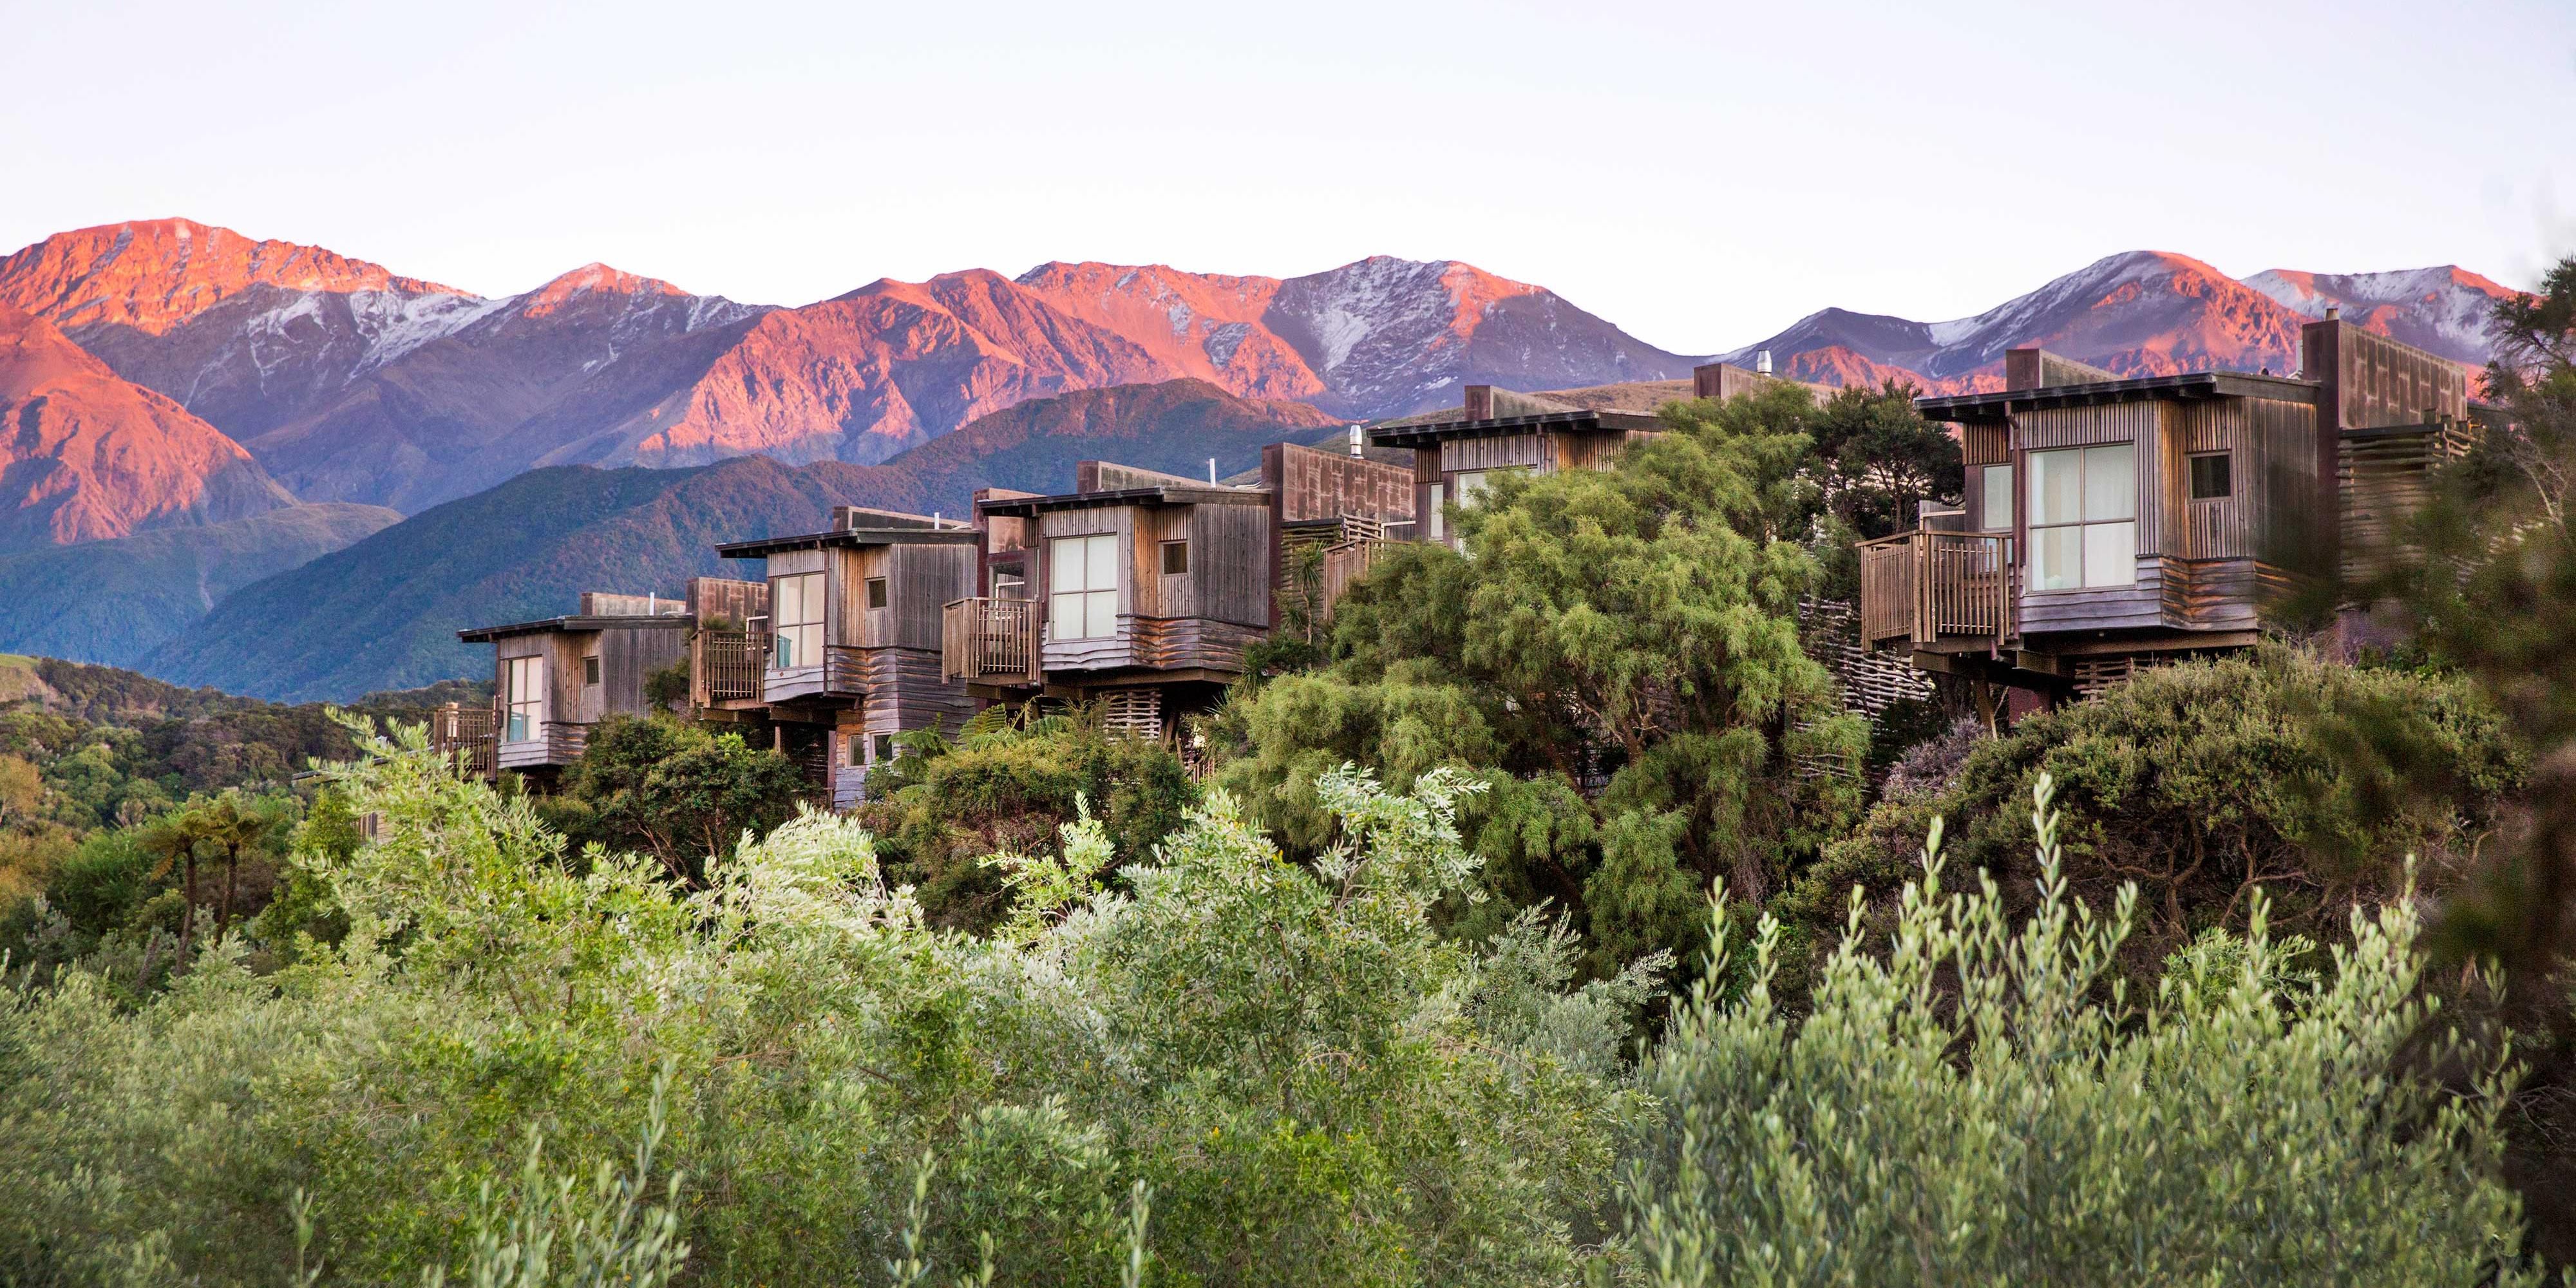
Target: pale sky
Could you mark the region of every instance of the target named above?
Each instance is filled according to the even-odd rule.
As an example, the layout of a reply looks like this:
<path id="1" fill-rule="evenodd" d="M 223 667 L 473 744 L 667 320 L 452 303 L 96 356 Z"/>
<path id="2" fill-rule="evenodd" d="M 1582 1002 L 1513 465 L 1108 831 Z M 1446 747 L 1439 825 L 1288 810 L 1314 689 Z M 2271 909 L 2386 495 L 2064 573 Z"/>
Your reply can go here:
<path id="1" fill-rule="evenodd" d="M 2096 17 L 2091 4 L 1367 4 L 631 3 L 582 7 L 478 0 L 399 5 L 8 0 L 0 59 L 0 253 L 72 227 L 172 214 L 335 250 L 488 295 L 519 291 L 593 259 L 738 300 L 797 305 L 890 277 L 1077 258 L 1289 277 L 1375 254 L 1456 260 L 1543 285 L 1662 348 L 1704 354 L 1751 342 L 1826 304 L 1932 320 L 1974 313 L 2111 252 L 2181 251 L 2241 277 L 2272 266 L 2350 272 L 2455 262 L 2518 286 L 2576 246 L 2576 2 L 2127 3 Z"/>

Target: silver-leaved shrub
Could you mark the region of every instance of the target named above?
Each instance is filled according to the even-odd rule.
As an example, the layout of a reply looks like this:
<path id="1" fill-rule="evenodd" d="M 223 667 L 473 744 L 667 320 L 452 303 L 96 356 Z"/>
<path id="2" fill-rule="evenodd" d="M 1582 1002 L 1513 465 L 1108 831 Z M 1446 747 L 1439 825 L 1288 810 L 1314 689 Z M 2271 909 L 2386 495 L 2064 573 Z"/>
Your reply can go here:
<path id="1" fill-rule="evenodd" d="M 1006 862 L 1022 899 L 1002 934 L 979 939 L 928 928 L 908 892 L 883 883 L 870 838 L 846 820 L 808 813 L 713 865 L 704 892 L 680 892 L 649 862 L 596 849 L 572 855 L 527 806 L 441 766 L 410 731 L 341 774 L 378 833 L 345 864 L 309 856 L 352 926 L 337 949 L 307 945 L 283 971 L 254 976 L 233 941 L 209 945 L 173 988 L 134 1008 L 79 966 L 0 1001 L 0 1283 L 882 1284 L 1565 1284 L 1610 1234 L 1618 1146 L 1645 1109 L 1621 1049 L 1662 963 L 1575 987 L 1569 937 L 1530 916 L 1481 947 L 1436 934 L 1428 910 L 1473 875 L 1451 820 L 1466 781 L 1434 773 L 1398 797 L 1347 771 L 1322 783 L 1341 841 L 1317 867 L 1289 864 L 1220 797 L 1111 892 L 1098 886 L 1110 842 L 1089 821 L 1067 828 L 1063 853 Z"/>
<path id="2" fill-rule="evenodd" d="M 1823 969 L 1802 1022 L 1777 1011 L 1770 992 L 1780 928 L 1765 917 L 1741 973 L 1719 965 L 1680 1007 L 1644 1074 L 1661 1111 L 1625 1178 L 1637 1278 L 1654 1285 L 2389 1285 L 2525 1283 L 2518 1201 L 2495 1180 L 2502 1064 L 2484 1065 L 2472 1094 L 2454 1094 L 2403 1070 L 2439 1066 L 2446 1051 L 2415 1049 L 2434 1014 L 2418 985 L 2417 922 L 2409 904 L 2352 917 L 2350 944 L 2313 969 L 2310 944 L 2269 939 L 2259 904 L 2248 937 L 2207 936 L 2175 955 L 2150 997 L 2130 999 L 2110 971 L 2132 914 L 2133 888 L 2103 917 L 2067 894 L 2044 777 L 2035 796 L 2040 882 L 2036 913 L 2015 928 L 1990 880 L 1970 894 L 1943 890 L 1937 822 L 1885 955 L 1865 955 L 1854 932 Z"/>

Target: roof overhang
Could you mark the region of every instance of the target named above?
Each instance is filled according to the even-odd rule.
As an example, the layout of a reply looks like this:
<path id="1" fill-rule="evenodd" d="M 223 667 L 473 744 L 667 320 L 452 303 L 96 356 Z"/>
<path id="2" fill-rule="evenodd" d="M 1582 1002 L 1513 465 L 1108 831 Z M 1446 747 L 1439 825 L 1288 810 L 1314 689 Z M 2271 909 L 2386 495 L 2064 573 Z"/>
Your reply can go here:
<path id="1" fill-rule="evenodd" d="M 2047 409 L 2157 400 L 2189 400 L 2238 397 L 2312 404 L 2319 400 L 2321 385 L 2280 377 L 2228 372 L 2199 372 L 2117 381 L 1915 399 L 1916 410 L 1927 420 L 1960 423 L 2001 423 L 2015 413 Z"/>
<path id="2" fill-rule="evenodd" d="M 691 618 L 682 613 L 652 615 L 569 615 L 516 623 L 466 628 L 457 632 L 460 640 L 471 643 L 488 642 L 502 638 L 532 634 L 559 632 L 572 633 L 595 632 L 613 629 L 683 629 L 691 625 Z"/>
<path id="3" fill-rule="evenodd" d="M 1192 488 L 1160 486 L 1152 487 L 1028 497 L 998 498 L 977 502 L 978 512 L 987 516 L 1029 518 L 1056 511 L 1133 506 L 1168 506 L 1210 504 L 1232 504 L 1269 505 L 1270 495 L 1266 490 L 1226 487 Z"/>
<path id="4" fill-rule="evenodd" d="M 1577 410 L 1495 418 L 1379 427 L 1368 431 L 1371 444 L 1384 447 L 1427 447 L 1446 440 L 1510 435 L 1541 431 L 1580 433 L 1664 429 L 1669 427 L 1655 415 L 1615 411 Z"/>
<path id="5" fill-rule="evenodd" d="M 738 559 L 764 558 L 776 553 L 837 547 L 849 548 L 909 544 L 934 545 L 962 544 L 971 546 L 979 544 L 982 535 L 970 526 L 963 525 L 938 529 L 916 528 L 858 528 L 717 544 L 716 549 L 720 557 Z"/>

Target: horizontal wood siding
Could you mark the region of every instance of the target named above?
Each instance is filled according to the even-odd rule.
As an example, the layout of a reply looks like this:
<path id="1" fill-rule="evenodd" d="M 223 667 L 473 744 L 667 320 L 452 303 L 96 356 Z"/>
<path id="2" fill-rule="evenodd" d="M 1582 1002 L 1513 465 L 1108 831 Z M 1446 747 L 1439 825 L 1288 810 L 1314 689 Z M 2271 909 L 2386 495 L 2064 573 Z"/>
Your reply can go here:
<path id="1" fill-rule="evenodd" d="M 1045 671 L 1108 669 L 1133 665 L 1132 624 L 1136 619 L 1129 615 L 1121 615 L 1115 635 L 1109 637 L 1059 641 L 1048 637 L 1041 645 L 1041 662 Z"/>
<path id="2" fill-rule="evenodd" d="M 1135 619 L 1131 631 L 1133 665 L 1166 670 L 1200 668 L 1241 672 L 1244 649 L 1264 636 L 1261 630 L 1201 617 L 1174 619 Z"/>
<path id="3" fill-rule="evenodd" d="M 2135 578 L 2130 586 L 2042 592 L 2024 591 L 2018 606 L 2018 624 L 2024 636 L 2057 632 L 2149 628 L 2163 625 L 2162 561 L 2158 556 L 2141 554 L 2136 561 Z"/>
<path id="4" fill-rule="evenodd" d="M 585 750 L 589 726 L 575 722 L 550 720 L 541 726 L 543 736 L 532 741 L 499 743 L 497 754 L 497 766 L 503 770 L 567 766 L 578 761 Z"/>

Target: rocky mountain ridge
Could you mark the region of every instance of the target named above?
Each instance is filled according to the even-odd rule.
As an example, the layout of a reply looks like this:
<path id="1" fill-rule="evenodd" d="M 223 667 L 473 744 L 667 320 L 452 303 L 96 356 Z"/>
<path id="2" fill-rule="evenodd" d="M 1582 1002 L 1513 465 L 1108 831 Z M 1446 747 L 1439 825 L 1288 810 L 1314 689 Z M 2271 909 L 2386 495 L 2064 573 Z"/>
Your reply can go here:
<path id="1" fill-rule="evenodd" d="M 2340 306 L 2344 320 L 2468 366 L 2482 365 L 2489 354 L 2485 317 L 2508 288 L 2457 267 L 2342 275 L 2271 269 L 2238 282 L 2197 259 L 2167 252 L 2139 251 L 2110 256 L 1971 317 L 1928 323 L 1831 307 L 1817 312 L 1764 340 L 1721 356 L 1742 363 L 1767 349 L 1781 370 L 1801 378 L 1839 384 L 1909 378 L 1930 392 L 1953 393 L 2001 387 L 2002 354 L 2008 348 L 2035 344 L 2124 375 L 2147 376 L 2202 369 L 2296 371 L 2300 325 Z"/>

